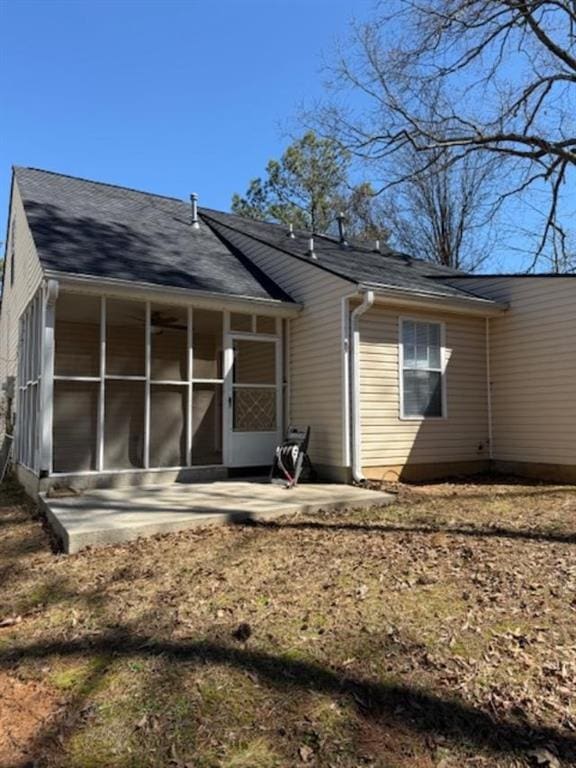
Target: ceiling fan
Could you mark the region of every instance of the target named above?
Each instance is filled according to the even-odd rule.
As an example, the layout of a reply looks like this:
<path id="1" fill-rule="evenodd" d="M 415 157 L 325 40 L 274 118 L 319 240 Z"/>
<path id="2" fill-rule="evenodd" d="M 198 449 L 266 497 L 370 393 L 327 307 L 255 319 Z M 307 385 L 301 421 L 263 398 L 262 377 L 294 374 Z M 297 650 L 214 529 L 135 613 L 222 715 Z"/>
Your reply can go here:
<path id="1" fill-rule="evenodd" d="M 189 326 L 181 324 L 180 318 L 165 314 L 157 310 L 150 313 L 150 325 L 154 328 L 167 328 L 173 331 L 187 331 Z M 142 315 L 131 315 L 129 319 L 136 320 L 140 323 L 142 320 Z"/>
<path id="2" fill-rule="evenodd" d="M 180 318 L 164 314 L 159 311 L 153 311 L 151 314 L 151 326 L 159 328 L 164 328 L 174 330 L 188 331 L 188 325 L 179 323 Z"/>
<path id="3" fill-rule="evenodd" d="M 159 311 L 151 311 L 150 323 L 152 329 L 166 329 L 184 331 L 188 330 L 187 324 L 182 324 L 179 317 L 169 315 Z M 141 323 L 142 315 L 132 315 L 131 318 Z M 162 332 L 160 330 L 153 330 L 152 332 L 157 334 Z"/>

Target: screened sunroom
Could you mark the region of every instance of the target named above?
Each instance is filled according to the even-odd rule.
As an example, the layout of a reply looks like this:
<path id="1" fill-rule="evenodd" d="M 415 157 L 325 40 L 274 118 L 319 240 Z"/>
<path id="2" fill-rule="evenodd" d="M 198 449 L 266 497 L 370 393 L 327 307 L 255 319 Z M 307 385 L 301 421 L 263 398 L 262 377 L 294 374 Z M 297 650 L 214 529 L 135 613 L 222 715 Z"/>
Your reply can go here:
<path id="1" fill-rule="evenodd" d="M 128 474 L 154 483 L 154 473 L 172 471 L 174 479 L 202 477 L 202 470 L 268 466 L 284 427 L 284 351 L 285 319 L 246 307 L 226 310 L 206 303 L 166 302 L 60 290 L 55 300 L 42 302 L 41 296 L 34 300 L 23 315 L 21 338 L 33 340 L 24 364 L 31 373 L 20 377 L 17 416 L 17 461 L 36 474 L 57 478 L 109 478 Z"/>

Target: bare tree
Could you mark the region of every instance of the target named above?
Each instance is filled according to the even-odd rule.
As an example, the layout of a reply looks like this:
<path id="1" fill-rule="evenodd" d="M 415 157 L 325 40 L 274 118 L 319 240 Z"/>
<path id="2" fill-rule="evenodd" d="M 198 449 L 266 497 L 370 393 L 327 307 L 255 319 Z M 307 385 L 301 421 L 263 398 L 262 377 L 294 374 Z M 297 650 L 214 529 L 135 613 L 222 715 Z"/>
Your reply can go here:
<path id="1" fill-rule="evenodd" d="M 446 162 L 445 154 L 431 149 L 438 159 L 438 164 L 430 162 L 425 172 L 415 173 L 417 160 L 411 151 L 405 149 L 396 156 L 396 163 L 402 163 L 402 171 L 407 178 L 404 183 L 395 187 L 388 201 L 389 222 L 392 244 L 404 251 L 455 269 L 475 271 L 491 256 L 492 227 L 494 212 L 490 192 L 490 185 L 496 170 L 496 165 L 476 156 L 465 157 L 457 166 Z"/>
<path id="2" fill-rule="evenodd" d="M 383 13 L 370 23 L 354 28 L 354 48 L 343 55 L 335 69 L 337 81 L 367 96 L 366 109 L 359 112 L 332 107 L 323 112 L 323 127 L 361 159 L 386 163 L 394 174 L 383 187 L 397 184 L 420 174 L 425 176 L 433 166 L 456 164 L 474 155 L 500 157 L 508 165 L 505 180 L 496 197 L 499 203 L 532 189 L 549 189 L 550 195 L 530 267 L 534 267 L 545 247 L 554 251 L 554 239 L 562 238 L 561 197 L 576 166 L 576 3 L 572 0 L 395 0 L 381 6 Z M 402 162 L 394 168 L 394 156 L 409 149 L 418 160 L 407 176 Z M 450 97 L 439 100 L 434 97 L 440 89 Z"/>
<path id="3" fill-rule="evenodd" d="M 576 248 L 574 244 L 574 234 L 554 225 L 550 241 L 551 245 L 550 252 L 550 268 L 553 273 L 565 273 L 576 274 Z"/>

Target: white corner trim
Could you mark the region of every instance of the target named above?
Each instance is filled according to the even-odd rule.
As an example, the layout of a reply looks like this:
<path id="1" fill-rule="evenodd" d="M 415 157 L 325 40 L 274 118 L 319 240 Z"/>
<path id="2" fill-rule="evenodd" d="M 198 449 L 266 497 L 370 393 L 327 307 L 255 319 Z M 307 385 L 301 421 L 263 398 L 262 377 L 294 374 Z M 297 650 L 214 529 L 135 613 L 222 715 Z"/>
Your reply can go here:
<path id="1" fill-rule="evenodd" d="M 491 356 L 491 333 L 490 318 L 486 317 L 485 322 L 486 350 L 486 376 L 487 398 L 488 435 L 489 458 L 491 462 L 494 458 L 493 447 L 493 421 L 492 398 Z"/>

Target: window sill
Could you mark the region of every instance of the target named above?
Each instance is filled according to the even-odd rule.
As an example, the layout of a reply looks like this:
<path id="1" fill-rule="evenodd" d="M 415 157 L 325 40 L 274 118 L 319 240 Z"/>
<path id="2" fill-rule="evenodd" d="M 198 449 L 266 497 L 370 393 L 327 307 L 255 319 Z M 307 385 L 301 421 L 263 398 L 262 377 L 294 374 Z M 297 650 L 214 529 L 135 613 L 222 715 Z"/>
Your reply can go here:
<path id="1" fill-rule="evenodd" d="M 411 416 L 399 415 L 399 421 L 425 422 L 431 421 L 438 422 L 447 421 L 449 416 L 440 416 L 436 417 L 432 416 Z"/>

